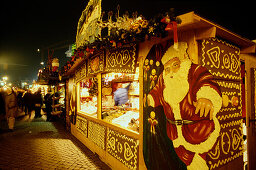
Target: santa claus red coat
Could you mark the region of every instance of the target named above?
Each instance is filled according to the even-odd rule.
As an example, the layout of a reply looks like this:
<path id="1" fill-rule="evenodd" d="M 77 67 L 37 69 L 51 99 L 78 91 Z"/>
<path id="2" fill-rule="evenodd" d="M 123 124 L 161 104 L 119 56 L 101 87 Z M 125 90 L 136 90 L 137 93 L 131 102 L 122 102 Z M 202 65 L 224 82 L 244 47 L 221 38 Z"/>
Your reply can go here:
<path id="1" fill-rule="evenodd" d="M 194 64 L 192 64 L 190 60 L 187 60 L 184 67 L 180 69 L 185 69 L 185 73 L 187 74 L 187 81 L 188 87 L 180 87 L 181 89 L 184 88 L 186 92 L 183 99 L 179 103 L 171 102 L 172 94 L 167 94 L 167 91 L 165 91 L 166 85 L 163 75 L 164 73 L 161 74 L 155 87 L 149 92 L 149 97 L 154 100 L 154 106 L 156 107 L 162 105 L 167 119 L 166 126 L 168 138 L 172 141 L 176 152 L 179 157 L 187 166 L 191 164 L 193 160 L 196 161 L 204 160 L 207 153 L 213 146 L 216 141 L 220 131 L 220 126 L 216 116 L 217 113 L 221 107 L 222 103 L 220 89 L 217 83 L 215 82 L 213 77 L 205 67 Z M 212 102 L 214 109 L 213 118 L 214 119 L 210 120 L 209 114 L 205 117 L 200 117 L 200 114 L 195 114 L 195 106 L 192 104 L 200 98 L 204 98 L 208 99 Z M 171 100 L 167 100 L 168 97 Z M 206 166 L 205 160 L 204 162 L 205 166 Z M 177 89 L 178 94 L 179 89 Z"/>

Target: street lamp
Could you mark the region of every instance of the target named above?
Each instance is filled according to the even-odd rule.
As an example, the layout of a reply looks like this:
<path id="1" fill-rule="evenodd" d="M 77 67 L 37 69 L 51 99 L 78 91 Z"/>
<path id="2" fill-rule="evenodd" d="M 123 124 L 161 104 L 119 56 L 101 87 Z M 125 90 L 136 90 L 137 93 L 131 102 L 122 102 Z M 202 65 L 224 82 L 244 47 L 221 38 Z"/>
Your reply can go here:
<path id="1" fill-rule="evenodd" d="M 2 81 L 0 81 L 0 86 L 4 86 L 6 84 Z"/>
<path id="2" fill-rule="evenodd" d="M 5 76 L 2 78 L 4 82 L 8 80 L 8 78 L 9 77 Z"/>
<path id="3" fill-rule="evenodd" d="M 2 78 L 4 83 L 5 85 L 6 83 L 8 79 L 8 78 L 9 77 L 5 76 Z"/>

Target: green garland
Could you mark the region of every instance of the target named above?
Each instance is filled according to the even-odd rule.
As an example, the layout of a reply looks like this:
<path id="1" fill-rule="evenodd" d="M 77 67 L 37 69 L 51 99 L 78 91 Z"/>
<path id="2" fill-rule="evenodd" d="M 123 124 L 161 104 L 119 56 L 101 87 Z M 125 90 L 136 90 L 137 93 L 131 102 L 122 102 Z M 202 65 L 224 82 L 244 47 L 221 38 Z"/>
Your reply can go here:
<path id="1" fill-rule="evenodd" d="M 164 18 L 167 18 L 180 24 L 181 23 L 181 19 L 175 16 L 173 7 L 169 11 L 164 14 L 160 14 L 149 20 L 146 20 L 143 16 L 136 17 L 136 13 L 133 14 L 133 21 L 135 21 L 131 28 L 127 30 L 127 29 L 112 28 L 110 31 L 110 35 L 104 35 L 104 27 L 102 30 L 102 38 L 96 38 L 93 43 L 86 42 L 84 46 L 78 48 L 74 51 L 74 55 L 71 57 L 71 61 L 68 61 L 65 66 L 63 66 L 62 70 L 62 74 L 66 73 L 70 69 L 77 59 L 82 58 L 86 58 L 93 54 L 96 51 L 107 49 L 119 48 L 126 44 L 142 42 L 146 40 L 149 40 L 154 37 L 159 37 L 163 38 L 167 36 L 169 32 L 165 31 L 167 23 L 160 21 Z M 129 18 L 128 13 L 125 13 L 124 17 Z M 109 12 L 108 14 L 112 17 L 113 13 Z"/>

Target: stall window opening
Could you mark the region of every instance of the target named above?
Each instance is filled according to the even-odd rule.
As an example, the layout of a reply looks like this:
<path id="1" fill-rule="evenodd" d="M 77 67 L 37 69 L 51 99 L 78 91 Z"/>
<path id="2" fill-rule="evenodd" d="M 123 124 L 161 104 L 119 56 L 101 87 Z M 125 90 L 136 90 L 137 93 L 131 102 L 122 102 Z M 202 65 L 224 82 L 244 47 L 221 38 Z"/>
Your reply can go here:
<path id="1" fill-rule="evenodd" d="M 135 74 L 117 73 L 110 73 L 102 74 L 102 119 L 106 121 L 123 127 L 135 131 L 139 132 L 139 69 L 137 68 Z"/>
<path id="2" fill-rule="evenodd" d="M 97 117 L 97 107 L 98 101 L 97 103 L 98 93 L 98 85 L 96 76 L 91 78 L 87 78 L 81 81 L 80 80 L 79 87 L 79 103 L 80 107 L 78 107 L 80 112 L 83 113 L 84 113 L 93 117 Z"/>

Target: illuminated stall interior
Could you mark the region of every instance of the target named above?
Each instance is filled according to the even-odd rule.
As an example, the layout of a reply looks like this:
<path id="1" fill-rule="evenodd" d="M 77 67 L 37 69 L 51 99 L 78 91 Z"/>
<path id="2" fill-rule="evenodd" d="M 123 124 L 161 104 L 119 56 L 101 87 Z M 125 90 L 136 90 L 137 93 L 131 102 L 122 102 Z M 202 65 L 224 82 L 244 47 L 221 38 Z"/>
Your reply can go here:
<path id="1" fill-rule="evenodd" d="M 78 109 L 80 112 L 96 118 L 97 116 L 97 106 L 98 102 L 97 101 L 98 89 L 98 85 L 97 81 L 98 81 L 96 77 L 90 77 L 92 78 L 87 78 L 82 80 L 79 82 L 77 87 L 79 88 L 78 91 L 79 91 L 78 104 Z"/>
<path id="2" fill-rule="evenodd" d="M 102 119 L 108 122 L 119 125 L 126 128 L 139 132 L 139 75 L 139 71 L 138 66 L 135 74 L 115 73 L 107 73 L 102 75 Z M 125 100 L 118 103 L 118 98 L 117 100 L 116 93 L 118 88 L 123 89 L 120 91 L 121 97 Z M 127 94 L 125 94 L 125 90 L 129 90 Z"/>
<path id="3" fill-rule="evenodd" d="M 78 112 L 85 115 L 96 118 L 98 117 L 105 121 L 124 128 L 135 131 L 135 132 L 139 132 L 139 67 L 137 67 L 135 74 L 109 72 L 111 73 L 101 73 L 101 84 L 97 83 L 100 82 L 96 76 L 92 77 L 87 77 L 78 82 L 77 85 L 78 99 L 77 97 Z M 119 88 L 119 92 L 120 98 L 124 98 L 121 103 L 120 100 L 118 104 L 116 92 Z M 99 108 L 101 108 L 101 112 L 99 111 L 100 116 L 97 116 Z M 100 86 L 101 88 L 101 95 L 99 96 Z M 98 99 L 100 96 L 101 100 Z M 101 103 L 98 102 L 101 101 Z"/>

